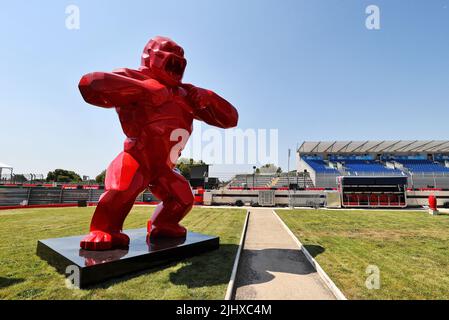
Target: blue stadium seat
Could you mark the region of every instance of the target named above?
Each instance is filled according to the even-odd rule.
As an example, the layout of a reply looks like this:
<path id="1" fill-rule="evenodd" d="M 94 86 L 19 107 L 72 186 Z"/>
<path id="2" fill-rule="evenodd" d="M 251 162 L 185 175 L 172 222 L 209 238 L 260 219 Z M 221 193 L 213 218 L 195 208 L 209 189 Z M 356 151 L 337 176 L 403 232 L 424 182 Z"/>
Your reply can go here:
<path id="1" fill-rule="evenodd" d="M 435 173 L 449 173 L 449 168 L 445 167 L 442 165 L 433 162 L 429 160 L 395 160 L 400 163 L 410 171 L 413 172 Z"/>
<path id="2" fill-rule="evenodd" d="M 381 164 L 373 160 L 342 160 L 343 163 L 347 171 L 351 173 L 371 173 L 394 174 L 392 175 L 402 174 L 401 170 L 388 168 Z"/>
<path id="3" fill-rule="evenodd" d="M 313 159 L 314 160 L 308 159 L 303 159 L 311 168 L 315 170 L 316 173 L 329 173 L 333 174 L 338 173 L 340 172 L 334 168 L 328 167 L 324 161 L 323 160 L 319 160 Z"/>

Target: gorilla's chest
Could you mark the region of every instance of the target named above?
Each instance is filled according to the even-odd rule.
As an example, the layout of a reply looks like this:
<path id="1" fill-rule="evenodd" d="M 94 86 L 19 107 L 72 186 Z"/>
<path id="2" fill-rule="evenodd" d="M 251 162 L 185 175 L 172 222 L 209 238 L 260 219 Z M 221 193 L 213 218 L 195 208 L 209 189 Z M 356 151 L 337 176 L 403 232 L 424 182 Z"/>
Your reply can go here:
<path id="1" fill-rule="evenodd" d="M 151 105 L 151 104 L 144 101 L 136 105 L 118 108 L 116 108 L 120 121 L 125 132 L 131 133 L 135 134 L 138 131 L 157 127 L 158 129 L 163 131 L 179 129 L 184 129 L 191 132 L 191 130 L 193 119 L 193 113 L 192 108 L 187 99 L 185 91 L 181 88 L 170 89 L 170 95 L 166 102 L 158 106 Z"/>

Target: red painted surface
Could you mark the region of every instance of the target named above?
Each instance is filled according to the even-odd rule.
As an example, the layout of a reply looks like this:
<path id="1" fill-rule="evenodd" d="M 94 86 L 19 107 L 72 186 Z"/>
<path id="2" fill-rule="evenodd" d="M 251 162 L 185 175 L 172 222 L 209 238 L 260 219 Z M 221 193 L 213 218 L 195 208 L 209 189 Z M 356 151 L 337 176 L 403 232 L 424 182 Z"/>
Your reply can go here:
<path id="1" fill-rule="evenodd" d="M 123 223 L 131 208 L 137 195 L 150 185 L 151 192 L 161 201 L 150 220 L 148 232 L 153 237 L 165 236 L 172 237 L 184 237 L 187 231 L 179 223 L 192 207 L 194 199 L 190 185 L 187 180 L 173 169 L 177 160 L 191 133 L 193 120 L 196 119 L 221 128 L 229 128 L 237 125 L 238 113 L 232 105 L 212 91 L 181 82 L 187 62 L 182 48 L 172 40 L 164 37 L 155 37 L 145 46 L 139 69 L 135 70 L 123 68 L 112 72 L 93 72 L 82 77 L 79 84 L 80 92 L 87 103 L 106 108 L 116 108 L 124 133 L 127 137 L 124 144 L 124 150 L 108 167 L 106 175 L 106 190 L 101 197 L 91 222 L 90 233 L 81 243 L 82 248 L 92 250 L 103 250 L 128 246 L 129 238 L 122 233 Z"/>
<path id="2" fill-rule="evenodd" d="M 289 190 L 289 187 L 279 187 L 275 188 L 267 187 L 252 187 L 248 188 L 245 188 L 248 190 Z M 325 188 L 306 188 L 303 190 L 314 191 L 323 191 L 327 189 Z M 230 187 L 227 189 L 232 190 L 244 190 L 246 189 L 243 187 Z M 332 190 L 337 190 L 337 188 L 328 188 Z"/>
<path id="3" fill-rule="evenodd" d="M 24 209 L 41 208 L 48 208 L 69 207 L 76 207 L 79 205 L 76 203 L 66 203 L 62 204 L 50 204 L 32 205 L 28 205 L 24 206 L 20 205 L 12 206 L 0 206 L 0 210 Z M 137 201 L 133 204 L 140 205 L 157 205 L 161 202 L 159 201 L 141 202 Z M 89 202 L 88 205 L 89 207 L 93 206 L 97 206 L 97 203 L 93 202 Z"/>
<path id="4" fill-rule="evenodd" d="M 428 191 L 446 191 L 449 189 L 437 188 L 407 188 L 407 191 L 425 191 L 423 192 Z"/>
<path id="5" fill-rule="evenodd" d="M 435 195 L 431 194 L 433 195 L 429 195 L 428 200 L 429 204 L 429 208 L 435 211 L 437 210 L 437 200 L 435 196 Z"/>
<path id="6" fill-rule="evenodd" d="M 203 205 L 204 203 L 204 195 L 205 189 L 201 188 L 194 189 L 194 204 L 197 205 Z"/>
<path id="7" fill-rule="evenodd" d="M 69 190 L 73 190 L 78 189 L 78 186 L 76 185 L 64 185 L 63 184 L 62 189 Z"/>
<path id="8" fill-rule="evenodd" d="M 68 207 L 76 207 L 79 205 L 76 203 L 65 203 L 63 204 L 51 204 L 33 205 L 29 205 L 21 206 L 23 205 L 13 206 L 0 206 L 0 210 L 17 209 L 23 209 L 42 208 L 49 208 Z"/>
<path id="9" fill-rule="evenodd" d="M 88 189 L 96 190 L 100 189 L 100 186 L 98 185 L 83 185 L 82 188 L 85 189 L 90 190 Z"/>

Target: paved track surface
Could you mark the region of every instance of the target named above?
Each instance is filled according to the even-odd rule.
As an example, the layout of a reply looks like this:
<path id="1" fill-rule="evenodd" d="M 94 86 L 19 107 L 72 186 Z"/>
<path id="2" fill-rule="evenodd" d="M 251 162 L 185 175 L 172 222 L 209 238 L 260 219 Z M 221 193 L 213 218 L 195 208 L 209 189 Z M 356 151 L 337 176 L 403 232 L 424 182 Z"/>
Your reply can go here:
<path id="1" fill-rule="evenodd" d="M 248 300 L 255 299 L 310 300 L 315 299 L 324 300 L 335 299 L 335 297 L 323 282 L 315 270 L 273 213 L 271 209 L 257 209 L 251 208 L 247 231 L 237 276 L 236 281 L 235 300 Z"/>

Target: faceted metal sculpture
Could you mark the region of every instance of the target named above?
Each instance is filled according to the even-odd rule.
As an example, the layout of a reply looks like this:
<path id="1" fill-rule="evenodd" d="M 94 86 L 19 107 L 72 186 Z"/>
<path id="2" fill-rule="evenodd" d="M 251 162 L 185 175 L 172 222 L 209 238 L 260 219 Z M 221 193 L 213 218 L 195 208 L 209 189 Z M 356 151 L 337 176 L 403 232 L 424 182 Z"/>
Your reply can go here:
<path id="1" fill-rule="evenodd" d="M 182 48 L 169 38 L 158 36 L 148 42 L 142 54 L 141 66 L 136 70 L 124 68 L 116 70 L 111 73 L 99 72 L 90 73 L 82 77 L 79 84 L 79 89 L 85 101 L 96 106 L 116 109 L 124 132 L 127 137 L 124 144 L 124 151 L 115 158 L 106 170 L 105 191 L 100 198 L 91 222 L 90 233 L 80 243 L 81 248 L 89 250 L 104 250 L 129 247 L 129 237 L 122 232 L 124 220 L 131 209 L 138 194 L 148 187 L 154 195 L 162 201 L 157 207 L 147 226 L 148 234 L 152 237 L 184 237 L 187 229 L 178 224 L 191 209 L 194 199 L 189 182 L 180 174 L 174 170 L 176 162 L 192 131 L 193 118 L 224 129 L 237 126 L 238 116 L 237 110 L 228 102 L 212 91 L 181 82 L 187 62 Z"/>

